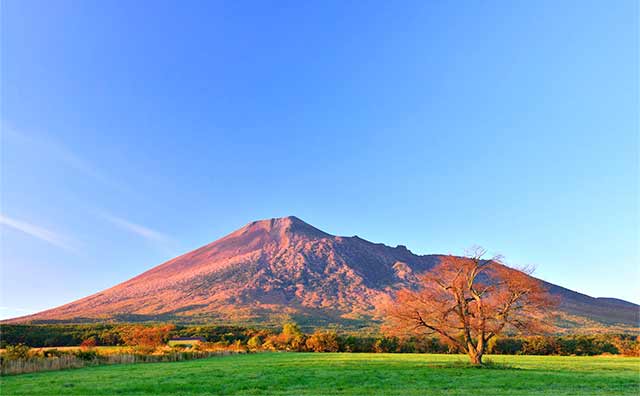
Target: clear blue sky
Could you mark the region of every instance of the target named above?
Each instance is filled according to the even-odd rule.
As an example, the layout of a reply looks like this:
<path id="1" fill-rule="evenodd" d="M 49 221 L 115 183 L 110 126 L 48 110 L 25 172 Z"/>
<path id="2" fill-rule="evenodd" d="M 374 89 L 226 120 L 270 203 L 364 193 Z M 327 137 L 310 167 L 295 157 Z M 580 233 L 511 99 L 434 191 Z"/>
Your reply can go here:
<path id="1" fill-rule="evenodd" d="M 179 254 L 208 243 L 255 219 L 294 215 L 332 234 L 361 237 L 390 245 L 405 244 L 416 253 L 461 253 L 473 243 L 503 254 L 512 265 L 536 265 L 538 277 L 595 296 L 610 296 L 640 302 L 639 280 L 639 6 L 636 0 L 598 1 L 497 1 L 493 2 L 385 1 L 224 2 L 220 1 L 2 1 L 1 160 L 2 318 L 56 306 L 114 285 Z"/>

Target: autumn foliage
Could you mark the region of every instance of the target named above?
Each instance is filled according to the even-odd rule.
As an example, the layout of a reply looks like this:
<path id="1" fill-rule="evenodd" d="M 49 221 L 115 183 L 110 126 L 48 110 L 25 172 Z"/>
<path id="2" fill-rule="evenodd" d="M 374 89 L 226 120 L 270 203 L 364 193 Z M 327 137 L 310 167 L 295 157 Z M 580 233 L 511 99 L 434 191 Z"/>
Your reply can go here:
<path id="1" fill-rule="evenodd" d="M 481 259 L 485 252 L 478 247 L 469 257 L 445 256 L 438 265 L 422 277 L 418 289 L 405 288 L 398 291 L 393 301 L 385 310 L 386 322 L 384 328 L 387 333 L 398 334 L 413 332 L 438 335 L 445 342 L 468 354 L 473 364 L 482 364 L 482 357 L 490 340 L 498 335 L 507 331 L 522 334 L 540 334 L 551 329 L 547 315 L 555 302 L 545 289 L 540 281 L 532 277 L 525 271 L 507 267 L 501 263 L 499 257 L 488 260 Z"/>
<path id="2" fill-rule="evenodd" d="M 310 351 L 319 352 L 339 352 L 339 342 L 338 337 L 336 333 L 331 331 L 315 331 L 306 341 L 306 346 Z"/>
<path id="3" fill-rule="evenodd" d="M 93 348 L 97 346 L 97 342 L 96 338 L 92 336 L 82 341 L 81 345 L 79 346 L 83 349 L 89 349 Z"/>
<path id="4" fill-rule="evenodd" d="M 137 325 L 129 326 L 123 329 L 121 334 L 122 338 L 126 345 L 135 347 L 142 350 L 152 350 L 159 346 L 164 344 L 168 340 L 170 332 L 176 327 L 170 324 L 171 325 L 153 326 L 149 326 Z"/>

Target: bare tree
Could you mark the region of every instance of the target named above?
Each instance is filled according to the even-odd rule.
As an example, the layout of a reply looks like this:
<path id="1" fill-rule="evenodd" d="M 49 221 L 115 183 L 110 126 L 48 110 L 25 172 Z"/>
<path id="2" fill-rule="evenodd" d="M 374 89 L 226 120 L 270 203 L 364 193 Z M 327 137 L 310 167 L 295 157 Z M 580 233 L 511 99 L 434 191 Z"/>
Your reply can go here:
<path id="1" fill-rule="evenodd" d="M 467 353 L 473 364 L 481 365 L 483 356 L 486 351 L 488 342 L 497 335 L 508 330 L 524 333 L 538 333 L 550 330 L 547 319 L 551 308 L 556 304 L 555 300 L 546 290 L 540 281 L 530 276 L 531 271 L 510 268 L 502 264 L 500 256 L 488 260 L 482 259 L 486 252 L 483 248 L 474 248 L 467 257 L 447 256 L 443 257 L 438 265 L 422 276 L 417 289 L 405 288 L 398 291 L 393 300 L 385 310 L 385 331 L 396 334 L 411 331 L 437 335 L 444 341 Z"/>

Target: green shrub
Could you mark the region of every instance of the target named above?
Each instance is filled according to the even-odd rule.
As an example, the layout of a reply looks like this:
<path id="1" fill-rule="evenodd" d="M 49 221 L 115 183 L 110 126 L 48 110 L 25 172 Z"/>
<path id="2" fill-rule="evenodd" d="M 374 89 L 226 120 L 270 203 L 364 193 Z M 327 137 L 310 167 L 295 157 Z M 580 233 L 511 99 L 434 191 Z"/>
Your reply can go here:
<path id="1" fill-rule="evenodd" d="M 4 354 L 4 356 L 7 360 L 26 359 L 29 357 L 30 347 L 21 343 L 16 345 L 8 345 Z"/>
<path id="2" fill-rule="evenodd" d="M 396 352 L 398 348 L 398 339 L 394 337 L 381 337 L 376 340 L 373 346 L 374 352 L 379 353 L 383 353 Z"/>
<path id="3" fill-rule="evenodd" d="M 488 347 L 488 353 L 493 354 L 502 354 L 513 355 L 522 353 L 523 349 L 523 340 L 518 338 L 507 337 L 503 338 L 502 337 L 498 338 L 497 337 L 490 340 Z"/>
<path id="4" fill-rule="evenodd" d="M 74 352 L 74 355 L 80 359 L 86 361 L 90 361 L 97 360 L 99 356 L 97 352 L 92 350 L 79 350 Z"/>

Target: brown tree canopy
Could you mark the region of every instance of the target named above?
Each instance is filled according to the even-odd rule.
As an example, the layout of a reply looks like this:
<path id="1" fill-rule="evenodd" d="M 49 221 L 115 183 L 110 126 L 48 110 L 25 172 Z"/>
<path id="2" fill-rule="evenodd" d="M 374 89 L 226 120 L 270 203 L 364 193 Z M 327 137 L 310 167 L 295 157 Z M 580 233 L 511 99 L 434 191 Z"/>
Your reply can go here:
<path id="1" fill-rule="evenodd" d="M 542 282 L 530 276 L 528 271 L 515 269 L 503 265 L 498 257 L 487 260 L 481 259 L 486 251 L 477 247 L 469 257 L 445 256 L 437 266 L 421 277 L 418 289 L 406 288 L 398 291 L 393 301 L 385 310 L 385 324 L 384 328 L 387 332 L 397 334 L 409 331 L 437 334 L 440 338 L 468 354 L 473 364 L 481 364 L 489 340 L 499 334 L 508 331 L 533 334 L 545 332 L 551 329 L 548 318 L 551 307 L 555 305 L 555 299 L 551 297 L 543 286 Z"/>

